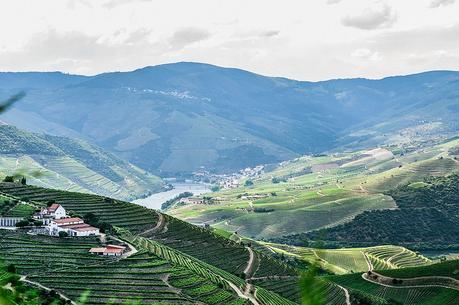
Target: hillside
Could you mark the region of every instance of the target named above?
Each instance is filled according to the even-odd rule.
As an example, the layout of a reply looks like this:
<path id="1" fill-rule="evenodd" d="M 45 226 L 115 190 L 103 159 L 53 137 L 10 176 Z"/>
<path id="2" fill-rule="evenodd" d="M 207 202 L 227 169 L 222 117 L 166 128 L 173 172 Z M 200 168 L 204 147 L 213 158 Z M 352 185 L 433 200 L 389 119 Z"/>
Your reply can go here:
<path id="1" fill-rule="evenodd" d="M 21 174 L 26 176 L 30 184 L 75 191 L 95 193 L 127 200 L 162 190 L 163 184 L 159 178 L 126 162 L 94 145 L 88 143 L 82 140 L 76 140 L 68 138 L 27 132 L 8 125 L 0 125 L 0 132 L 0 179 L 5 175 Z"/>
<path id="2" fill-rule="evenodd" d="M 371 304 L 384 304 L 383 299 L 392 300 L 393 304 L 423 305 L 424 304 L 455 304 L 459 302 L 459 283 L 457 273 L 459 266 L 459 261 L 456 260 L 424 266 L 400 269 L 378 271 L 371 271 L 363 274 L 356 274 L 341 276 L 335 276 L 329 277 L 329 280 L 345 287 L 354 295 L 358 295 L 360 299 L 372 300 Z"/>
<path id="3" fill-rule="evenodd" d="M 401 149 L 397 146 L 392 146 L 316 156 L 305 156 L 284 162 L 256 177 L 248 178 L 254 185 L 245 185 L 246 178 L 242 178 L 239 187 L 203 195 L 210 199 L 207 204 L 190 204 L 167 210 L 170 214 L 193 223 L 203 223 L 232 232 L 236 231 L 243 236 L 256 239 L 275 239 L 284 243 L 302 243 L 306 240 L 300 234 L 297 238 L 281 237 L 343 225 L 370 213 L 378 211 L 379 215 L 398 214 L 398 204 L 390 191 L 405 184 L 422 185 L 423 180 L 435 176 L 445 176 L 459 171 L 459 164 L 455 152 L 459 145 L 458 139 L 452 139 L 436 145 L 419 146 L 415 149 Z M 376 245 L 396 242 L 395 238 L 354 246 Z"/>
<path id="4" fill-rule="evenodd" d="M 318 153 L 343 147 L 367 147 L 396 143 L 409 146 L 415 143 L 441 139 L 458 129 L 459 100 L 455 94 L 459 85 L 459 72 L 440 71 L 375 80 L 359 79 L 335 80 L 317 82 L 307 82 L 263 76 L 237 69 L 232 69 L 203 64 L 182 62 L 139 69 L 131 72 L 106 73 L 90 77 L 51 73 L 0 73 L 0 97 L 9 95 L 23 88 L 27 89 L 28 96 L 1 119 L 26 129 L 60 135 L 84 138 L 128 160 L 141 168 L 165 175 L 171 175 L 203 169 L 219 172 L 227 172 L 264 163 L 274 163 L 305 154 Z"/>
<path id="5" fill-rule="evenodd" d="M 194 226 L 164 214 L 133 204 L 94 195 L 60 191 L 11 183 L 0 183 L 0 192 L 17 199 L 40 204 L 53 200 L 59 202 L 68 210 L 77 215 L 84 215 L 89 212 L 99 215 L 101 221 L 117 227 L 111 231 L 140 251 L 122 260 L 109 260 L 88 254 L 88 249 L 99 244 L 99 240 L 92 238 L 62 239 L 44 236 L 30 235 L 20 231 L 0 230 L 1 245 L 0 258 L 9 264 L 16 264 L 20 273 L 31 280 L 52 288 L 75 300 L 86 290 L 90 290 L 88 305 L 104 303 L 114 296 L 124 301 L 140 299 L 143 305 L 163 301 L 182 304 L 201 302 L 208 305 L 238 304 L 248 304 L 247 299 L 257 300 L 250 303 L 265 305 L 294 305 L 295 303 L 262 286 L 247 286 L 246 280 L 254 278 L 261 279 L 276 276 L 298 279 L 298 271 L 286 263 L 252 249 L 247 245 L 232 241 L 217 234 L 212 230 Z M 341 304 L 344 296 L 340 289 L 333 285 L 327 285 L 322 288 L 332 293 L 329 295 L 335 299 L 328 304 L 335 305 Z M 48 254 L 51 248 L 53 255 Z"/>
<path id="6" fill-rule="evenodd" d="M 453 248 L 458 247 L 459 233 L 458 223 L 459 207 L 459 175 L 455 174 L 447 177 L 440 177 L 427 179 L 420 183 L 413 183 L 396 188 L 388 193 L 396 202 L 399 209 L 391 210 L 366 212 L 356 217 L 353 221 L 336 227 L 309 233 L 304 236 L 293 237 L 293 241 L 306 238 L 314 239 L 321 238 L 333 244 L 346 245 L 371 245 L 392 243 L 424 249 L 433 248 Z"/>

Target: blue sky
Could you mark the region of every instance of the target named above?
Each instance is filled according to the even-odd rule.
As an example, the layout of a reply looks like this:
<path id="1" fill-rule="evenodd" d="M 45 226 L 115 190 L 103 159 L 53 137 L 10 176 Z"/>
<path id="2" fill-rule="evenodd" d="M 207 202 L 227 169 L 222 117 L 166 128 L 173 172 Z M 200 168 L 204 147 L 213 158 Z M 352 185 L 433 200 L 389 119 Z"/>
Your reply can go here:
<path id="1" fill-rule="evenodd" d="M 385 76 L 440 69 L 459 70 L 459 0 L 316 0 L 310 1 L 230 0 L 65 0 L 6 0 L 0 2 L 0 71 L 60 71 L 90 75 L 107 71 L 126 71 L 149 65 L 180 61 L 195 61 L 242 68 L 262 74 L 308 80 L 353 77 L 379 78 Z"/>

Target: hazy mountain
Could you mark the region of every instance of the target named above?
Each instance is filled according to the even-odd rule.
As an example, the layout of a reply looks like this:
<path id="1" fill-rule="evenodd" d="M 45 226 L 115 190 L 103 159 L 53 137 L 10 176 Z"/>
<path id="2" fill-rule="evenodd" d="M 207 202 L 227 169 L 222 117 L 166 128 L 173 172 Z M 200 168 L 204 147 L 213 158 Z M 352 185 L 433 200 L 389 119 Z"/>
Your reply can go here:
<path id="1" fill-rule="evenodd" d="M 144 68 L 130 72 L 106 73 L 90 77 L 68 75 L 59 73 L 0 73 L 0 98 L 22 88 L 28 88 L 28 97 L 1 119 L 27 129 L 87 139 L 143 168 L 165 174 L 204 168 L 219 171 L 228 171 L 255 164 L 276 162 L 307 153 L 316 153 L 351 144 L 363 146 L 390 141 L 389 134 L 397 134 L 400 129 L 421 126 L 423 131 L 442 133 L 457 129 L 459 117 L 459 73 L 442 71 L 387 78 L 380 80 L 355 79 L 314 82 L 303 82 L 280 78 L 266 77 L 238 69 L 232 69 L 197 63 L 177 63 Z"/>
<path id="2" fill-rule="evenodd" d="M 162 190 L 163 184 L 159 178 L 124 161 L 111 154 L 106 152 L 99 148 L 82 140 L 78 140 L 62 137 L 31 133 L 20 130 L 12 126 L 0 125 L 0 176 L 15 174 L 22 174 L 26 176 L 31 184 L 75 191 L 94 193 L 124 199 L 132 199 L 153 192 Z"/>

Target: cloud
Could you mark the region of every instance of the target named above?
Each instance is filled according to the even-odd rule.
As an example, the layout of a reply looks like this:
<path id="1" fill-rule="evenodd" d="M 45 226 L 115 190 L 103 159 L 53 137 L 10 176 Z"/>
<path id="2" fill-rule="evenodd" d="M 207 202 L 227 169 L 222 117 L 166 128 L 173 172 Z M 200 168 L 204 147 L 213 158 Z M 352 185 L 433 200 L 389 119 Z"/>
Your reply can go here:
<path id="1" fill-rule="evenodd" d="M 280 31 L 276 30 L 266 30 L 268 31 L 263 31 L 260 35 L 260 37 L 265 37 L 269 38 L 277 36 L 280 34 Z"/>
<path id="2" fill-rule="evenodd" d="M 358 14 L 354 15 L 349 15 L 342 18 L 341 23 L 345 26 L 353 27 L 366 30 L 385 28 L 391 27 L 397 19 L 397 15 L 393 9 L 388 5 L 384 3 L 380 2 L 375 2 L 372 7 L 368 7 L 362 11 Z"/>
<path id="3" fill-rule="evenodd" d="M 437 8 L 441 6 L 445 6 L 453 4 L 457 1 L 455 0 L 434 0 L 430 3 L 430 7 L 433 8 Z"/>
<path id="4" fill-rule="evenodd" d="M 176 31 L 172 36 L 169 41 L 170 44 L 173 49 L 181 49 L 191 44 L 204 40 L 208 39 L 211 35 L 209 31 L 203 29 L 192 27 L 187 27 L 189 28 L 184 28 Z"/>
<path id="5" fill-rule="evenodd" d="M 363 48 L 358 48 L 360 49 L 355 49 L 351 54 L 352 57 L 354 57 L 372 61 L 380 61 L 382 58 L 379 52 L 373 51 L 369 50 L 371 49 Z"/>
<path id="6" fill-rule="evenodd" d="M 105 2 L 102 6 L 109 9 L 112 9 L 118 6 L 134 2 L 147 2 L 151 0 L 110 0 L 106 2 Z"/>
<path id="7" fill-rule="evenodd" d="M 342 2 L 342 0 L 327 0 L 326 3 L 326 4 L 331 5 L 336 4 Z"/>

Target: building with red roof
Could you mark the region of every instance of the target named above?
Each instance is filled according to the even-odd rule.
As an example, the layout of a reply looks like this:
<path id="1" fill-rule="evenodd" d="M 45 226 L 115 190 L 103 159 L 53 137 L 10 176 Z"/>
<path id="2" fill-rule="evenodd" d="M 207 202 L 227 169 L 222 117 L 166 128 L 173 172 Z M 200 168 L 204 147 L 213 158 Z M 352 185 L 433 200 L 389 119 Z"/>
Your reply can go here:
<path id="1" fill-rule="evenodd" d="M 84 236 L 93 236 L 100 235 L 99 229 L 85 223 L 81 218 L 75 217 L 69 217 L 71 218 L 53 219 L 49 225 L 48 228 L 50 235 L 58 235 L 62 231 L 66 232 L 70 236 L 77 236 L 75 237 Z"/>
<path id="2" fill-rule="evenodd" d="M 126 248 L 127 247 L 122 246 L 112 245 L 107 245 L 106 247 L 102 248 L 91 248 L 89 251 L 90 253 L 105 256 L 121 256 L 124 252 Z"/>

